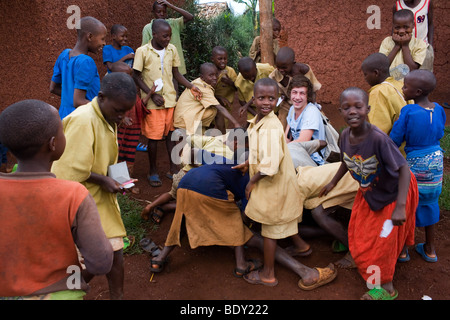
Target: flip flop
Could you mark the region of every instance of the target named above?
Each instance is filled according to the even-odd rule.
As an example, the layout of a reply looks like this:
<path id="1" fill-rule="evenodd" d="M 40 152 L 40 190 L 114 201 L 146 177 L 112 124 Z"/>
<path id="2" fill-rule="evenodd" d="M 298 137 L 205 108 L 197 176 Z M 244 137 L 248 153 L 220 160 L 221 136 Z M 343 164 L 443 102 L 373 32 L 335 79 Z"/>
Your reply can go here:
<path id="1" fill-rule="evenodd" d="M 152 212 L 151 214 L 151 218 L 154 223 L 159 224 L 160 224 L 161 220 L 165 213 L 163 209 L 161 207 L 156 207 Z M 155 211 L 157 210 L 162 213 L 160 214 L 159 214 Z"/>
<path id="2" fill-rule="evenodd" d="M 331 263 L 325 268 L 319 268 L 315 267 L 314 269 L 316 269 L 319 273 L 319 278 L 314 284 L 310 285 L 306 285 L 303 283 L 303 279 L 300 279 L 298 283 L 299 288 L 303 290 L 309 291 L 329 283 L 335 279 L 337 275 L 337 271 L 332 263 Z"/>
<path id="3" fill-rule="evenodd" d="M 289 255 L 290 255 L 293 257 L 304 257 L 308 256 L 312 253 L 312 249 L 310 245 L 309 248 L 303 251 L 295 251 L 295 246 L 290 246 L 285 249 Z"/>
<path id="4" fill-rule="evenodd" d="M 150 263 L 150 271 L 156 273 L 161 273 L 164 269 L 164 268 L 168 262 L 168 258 L 165 259 L 161 261 L 151 260 Z M 153 265 L 157 265 L 158 266 L 157 268 L 153 267 Z"/>
<path id="5" fill-rule="evenodd" d="M 169 172 L 167 172 L 165 176 L 169 179 L 172 180 L 173 180 L 173 174 L 172 174 Z"/>
<path id="6" fill-rule="evenodd" d="M 235 268 L 233 273 L 235 277 L 240 278 L 241 278 L 249 273 L 253 271 L 259 270 L 263 266 L 260 260 L 254 259 L 249 259 L 245 261 L 249 264 L 248 265 L 246 269 Z"/>
<path id="7" fill-rule="evenodd" d="M 395 290 L 394 295 L 392 295 L 382 287 L 378 287 L 380 288 L 374 288 L 365 293 L 373 299 L 371 300 L 395 300 L 398 296 L 398 292 L 399 291 Z"/>
<path id="8" fill-rule="evenodd" d="M 148 176 L 148 178 L 149 182 L 152 187 L 159 187 L 163 184 L 162 183 L 160 179 L 158 174 L 153 174 L 155 175 Z"/>
<path id="9" fill-rule="evenodd" d="M 127 236 L 123 238 L 124 244 L 123 252 L 124 250 L 124 253 L 127 249 L 132 247 L 135 241 L 135 237 L 130 235 L 128 236 Z"/>
<path id="10" fill-rule="evenodd" d="M 278 284 L 278 280 L 276 278 L 274 282 L 267 282 L 261 279 L 260 276 L 259 271 L 255 270 L 243 276 L 244 280 L 251 284 L 259 284 L 272 287 L 276 286 Z"/>
<path id="11" fill-rule="evenodd" d="M 148 252 L 154 257 L 158 256 L 161 252 L 161 248 L 157 245 L 150 239 L 146 238 L 143 238 L 139 243 L 141 247 L 144 251 Z"/>
<path id="12" fill-rule="evenodd" d="M 410 256 L 408 250 L 406 250 L 406 255 L 407 256 L 403 257 L 398 256 L 400 257 L 396 260 L 399 262 L 404 263 L 410 261 Z"/>
<path id="13" fill-rule="evenodd" d="M 332 245 L 332 252 L 335 253 L 347 252 L 348 250 L 348 249 L 344 244 L 337 240 L 333 240 Z"/>
<path id="14" fill-rule="evenodd" d="M 433 262 L 437 262 L 438 259 L 437 256 L 433 257 L 428 256 L 425 251 L 424 247 L 425 243 L 420 243 L 415 246 L 416 253 L 417 251 L 422 257 L 425 261 L 435 263 Z"/>
<path id="15" fill-rule="evenodd" d="M 148 150 L 148 146 L 141 143 L 139 143 L 136 148 L 136 151 L 147 152 Z"/>

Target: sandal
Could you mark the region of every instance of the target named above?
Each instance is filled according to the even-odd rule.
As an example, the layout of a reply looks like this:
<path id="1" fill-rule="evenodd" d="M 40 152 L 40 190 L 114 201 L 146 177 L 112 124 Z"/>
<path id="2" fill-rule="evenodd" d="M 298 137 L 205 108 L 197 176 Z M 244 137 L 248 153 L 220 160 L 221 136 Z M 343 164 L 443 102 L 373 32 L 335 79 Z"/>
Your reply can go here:
<path id="1" fill-rule="evenodd" d="M 158 256 L 161 252 L 162 249 L 157 245 L 150 239 L 146 238 L 143 238 L 139 243 L 141 247 L 143 250 L 148 252 L 154 257 Z"/>
<path id="2" fill-rule="evenodd" d="M 135 241 L 135 237 L 131 235 L 130 235 L 128 236 L 127 236 L 123 238 L 124 244 L 123 251 L 125 252 L 127 249 L 132 247 Z"/>
<path id="3" fill-rule="evenodd" d="M 303 279 L 300 279 L 298 283 L 299 288 L 309 291 L 329 283 L 335 279 L 337 275 L 337 270 L 335 269 L 333 264 L 331 263 L 325 268 L 313 268 L 316 269 L 319 273 L 319 278 L 315 283 L 310 285 L 306 285 L 303 283 Z"/>
<path id="4" fill-rule="evenodd" d="M 370 299 L 372 300 L 393 300 L 397 298 L 398 296 L 398 292 L 396 289 L 393 295 L 391 295 L 388 291 L 381 287 L 377 288 L 373 288 L 364 294 L 372 298 Z M 363 299 L 364 296 L 360 298 L 363 300 L 370 300 L 368 299 Z"/>
<path id="5" fill-rule="evenodd" d="M 243 276 L 244 280 L 251 284 L 259 284 L 272 287 L 276 286 L 278 284 L 278 280 L 276 278 L 274 281 L 270 282 L 265 281 L 260 278 L 260 274 L 259 271 L 253 271 L 248 274 Z"/>
<path id="6" fill-rule="evenodd" d="M 416 252 L 420 254 L 423 259 L 428 262 L 437 262 L 438 259 L 437 256 L 433 257 L 431 257 L 425 252 L 425 248 L 424 247 L 425 243 L 418 243 L 415 248 Z"/>
<path id="7" fill-rule="evenodd" d="M 160 179 L 158 174 L 153 174 L 155 175 L 148 176 L 148 178 L 149 182 L 152 187 L 159 187 L 163 184 L 162 183 Z"/>
<path id="8" fill-rule="evenodd" d="M 245 261 L 248 263 L 248 264 L 246 269 L 235 268 L 233 272 L 234 276 L 238 278 L 241 278 L 251 272 L 254 271 L 261 269 L 263 265 L 262 264 L 260 260 L 254 259 L 249 259 Z"/>
<path id="9" fill-rule="evenodd" d="M 151 260 L 150 263 L 150 271 L 156 273 L 161 273 L 164 269 L 164 268 L 168 262 L 168 258 L 165 259 L 161 261 Z M 153 267 L 153 265 L 159 266 L 157 268 Z"/>
<path id="10" fill-rule="evenodd" d="M 160 224 L 161 220 L 165 213 L 165 211 L 160 207 L 156 207 L 152 212 L 151 217 L 152 221 L 157 224 Z M 156 211 L 158 210 L 160 212 L 159 215 Z"/>

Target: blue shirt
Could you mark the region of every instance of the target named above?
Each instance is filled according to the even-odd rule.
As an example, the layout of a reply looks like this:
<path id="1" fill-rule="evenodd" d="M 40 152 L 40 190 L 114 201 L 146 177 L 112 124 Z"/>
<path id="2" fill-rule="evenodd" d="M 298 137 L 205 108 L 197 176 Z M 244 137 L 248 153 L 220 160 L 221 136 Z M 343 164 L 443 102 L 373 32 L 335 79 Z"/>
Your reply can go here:
<path id="1" fill-rule="evenodd" d="M 405 153 L 409 156 L 418 156 L 439 150 L 442 150 L 440 146 L 440 139 L 444 136 L 444 132 L 446 120 L 446 115 L 444 109 L 439 104 L 435 103 L 435 108 L 432 110 L 426 109 L 416 104 L 410 104 L 403 107 L 400 114 L 399 119 L 395 122 L 391 131 L 390 136 L 397 146 L 401 145 L 404 140 L 406 142 L 405 149 Z"/>
<path id="2" fill-rule="evenodd" d="M 242 171 L 230 168 L 237 164 L 210 164 L 194 168 L 187 172 L 186 174 L 179 183 L 178 188 L 188 189 L 209 197 L 224 200 L 228 200 L 227 190 L 234 194 L 235 201 L 242 200 L 242 205 L 241 210 L 245 210 L 248 201 L 245 196 L 245 190 L 246 186 L 249 181 L 249 174 L 242 175 Z"/>
<path id="3" fill-rule="evenodd" d="M 132 48 L 128 46 L 122 46 L 120 50 L 118 50 L 111 45 L 107 45 L 103 47 L 103 62 L 106 66 L 106 62 L 111 62 L 113 63 L 118 61 L 125 56 L 129 54 L 134 52 Z M 132 68 L 133 64 L 133 59 L 129 59 L 124 61 L 126 63 Z M 108 69 L 107 72 L 111 74 L 111 70 Z"/>
<path id="4" fill-rule="evenodd" d="M 61 84 L 61 103 L 59 109 L 60 118 L 63 119 L 68 115 L 75 110 L 73 103 L 74 89 L 86 90 L 86 99 L 91 100 L 96 97 L 100 89 L 100 79 L 95 61 L 90 56 L 83 54 L 69 58 L 70 49 L 65 49 L 59 56 L 54 66 L 53 71 L 52 81 Z"/>
<path id="5" fill-rule="evenodd" d="M 292 105 L 286 118 L 288 126 L 289 125 L 293 140 L 295 140 L 299 138 L 301 130 L 313 130 L 312 139 L 326 140 L 325 135 L 325 130 L 321 114 L 319 109 L 316 105 L 312 103 L 308 103 L 305 108 L 296 120 L 295 117 L 295 109 Z M 316 152 L 311 154 L 311 158 L 317 163 L 321 165 L 325 163 L 322 157 Z"/>

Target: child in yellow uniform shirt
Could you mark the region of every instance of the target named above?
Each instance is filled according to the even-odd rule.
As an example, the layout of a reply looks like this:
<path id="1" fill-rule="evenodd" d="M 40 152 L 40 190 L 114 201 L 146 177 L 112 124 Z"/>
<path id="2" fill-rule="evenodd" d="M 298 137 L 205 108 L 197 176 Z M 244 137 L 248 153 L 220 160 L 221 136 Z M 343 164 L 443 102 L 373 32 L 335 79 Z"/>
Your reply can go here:
<path id="1" fill-rule="evenodd" d="M 245 213 L 249 218 L 261 224 L 261 234 L 264 239 L 264 266 L 262 270 L 251 272 L 243 277 L 250 284 L 260 284 L 268 286 L 275 286 L 278 282 L 275 276 L 274 264 L 277 240 L 291 237 L 298 247 L 298 251 L 308 252 L 310 248 L 298 235 L 298 223 L 302 215 L 301 196 L 293 163 L 288 150 L 281 123 L 273 112 L 278 98 L 278 84 L 269 77 L 256 82 L 254 90 L 254 100 L 257 115 L 251 120 L 248 128 L 249 144 L 249 158 L 247 162 L 234 168 L 240 169 L 245 172 L 249 168 L 250 180 L 246 187 L 246 196 L 249 200 Z M 335 271 L 329 268 L 326 280 L 332 281 L 335 275 Z"/>

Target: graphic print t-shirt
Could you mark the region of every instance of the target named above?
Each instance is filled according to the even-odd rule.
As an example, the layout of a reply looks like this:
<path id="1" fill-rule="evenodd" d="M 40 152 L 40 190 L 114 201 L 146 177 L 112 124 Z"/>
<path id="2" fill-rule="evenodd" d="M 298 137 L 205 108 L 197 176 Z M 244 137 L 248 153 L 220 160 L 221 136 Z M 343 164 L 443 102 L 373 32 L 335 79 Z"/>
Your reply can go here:
<path id="1" fill-rule="evenodd" d="M 383 132 L 375 126 L 371 125 L 371 131 L 365 140 L 358 144 L 350 144 L 349 139 L 350 130 L 346 129 L 342 132 L 341 139 L 341 160 L 345 163 L 353 178 L 359 182 L 361 191 L 372 210 L 377 211 L 396 200 L 398 191 L 399 168 L 406 164 L 406 161 L 393 141 Z"/>

